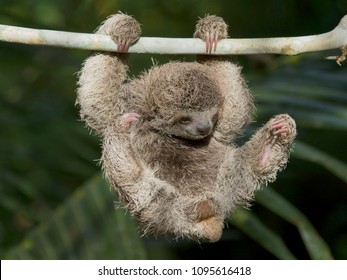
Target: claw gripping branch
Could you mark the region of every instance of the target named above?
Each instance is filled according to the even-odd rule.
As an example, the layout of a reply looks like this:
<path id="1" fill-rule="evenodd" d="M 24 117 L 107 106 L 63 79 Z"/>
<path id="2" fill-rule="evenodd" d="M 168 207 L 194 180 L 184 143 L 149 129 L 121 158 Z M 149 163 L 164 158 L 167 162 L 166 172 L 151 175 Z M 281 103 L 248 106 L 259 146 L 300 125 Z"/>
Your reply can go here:
<path id="1" fill-rule="evenodd" d="M 145 37 L 141 37 L 138 42 L 129 48 L 129 53 L 148 53 L 171 54 L 206 54 L 206 48 L 211 51 L 211 54 L 222 55 L 257 54 L 264 53 L 290 55 L 296 55 L 302 53 L 320 51 L 339 48 L 347 44 L 347 15 L 341 19 L 339 24 L 331 31 L 323 34 L 297 37 L 268 38 L 246 39 L 223 39 L 218 44 L 218 49 L 213 36 L 210 36 L 210 41 L 206 43 L 199 39 L 192 39 Z M 4 25 L 0 25 L 0 41 L 34 45 L 43 45 L 91 50 L 102 51 L 117 51 L 117 46 L 109 36 L 98 34 L 88 34 L 46 30 L 41 30 L 10 26 Z"/>

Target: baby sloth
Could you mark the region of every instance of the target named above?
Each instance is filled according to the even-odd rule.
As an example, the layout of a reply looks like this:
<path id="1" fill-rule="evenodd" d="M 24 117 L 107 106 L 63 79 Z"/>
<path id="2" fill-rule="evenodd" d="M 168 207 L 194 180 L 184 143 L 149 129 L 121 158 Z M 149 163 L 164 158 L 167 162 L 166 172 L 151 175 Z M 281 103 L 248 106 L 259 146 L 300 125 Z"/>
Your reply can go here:
<path id="1" fill-rule="evenodd" d="M 248 206 L 252 200 L 255 192 L 263 185 L 274 180 L 278 171 L 286 165 L 296 132 L 295 122 L 291 117 L 285 114 L 275 116 L 254 134 L 241 148 L 232 143 L 250 121 L 253 109 L 253 100 L 240 73 L 240 69 L 225 58 L 205 55 L 198 58 L 198 62 L 172 62 L 159 66 L 155 66 L 135 79 L 126 82 L 128 68 L 126 61 L 128 47 L 139 38 L 141 30 L 137 21 L 130 16 L 119 13 L 108 18 L 99 28 L 97 33 L 109 35 L 117 44 L 119 53 L 101 53 L 92 56 L 85 61 L 79 76 L 77 95 L 81 118 L 102 137 L 103 148 L 102 157 L 103 170 L 111 185 L 118 191 L 120 199 L 133 216 L 137 218 L 144 234 L 168 235 L 212 242 L 219 240 L 222 234 L 224 220 L 237 206 Z M 218 41 L 227 37 L 227 26 L 221 17 L 207 16 L 198 21 L 194 37 L 202 39 L 206 45 L 206 52 L 211 53 L 216 49 Z"/>

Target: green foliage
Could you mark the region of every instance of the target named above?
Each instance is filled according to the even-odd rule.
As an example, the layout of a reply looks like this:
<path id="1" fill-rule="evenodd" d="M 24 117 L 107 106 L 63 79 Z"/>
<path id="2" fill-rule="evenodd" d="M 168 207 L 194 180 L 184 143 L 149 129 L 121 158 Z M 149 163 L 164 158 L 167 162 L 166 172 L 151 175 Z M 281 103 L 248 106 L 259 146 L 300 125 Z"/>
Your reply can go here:
<path id="1" fill-rule="evenodd" d="M 257 202 L 259 203 L 281 217 L 285 220 L 297 227 L 307 249 L 309 254 L 312 259 L 331 259 L 332 257 L 329 249 L 327 245 L 318 233 L 305 216 L 281 196 L 277 194 L 268 187 L 258 194 L 257 198 Z"/>
<path id="2" fill-rule="evenodd" d="M 48 213 L 42 223 L 29 233 L 26 236 L 18 245 L 10 249 L 4 256 L 7 259 L 123 259 L 144 259 L 146 256 L 142 240 L 138 238 L 138 234 L 134 220 L 127 215 L 123 209 L 114 210 L 112 199 L 108 185 L 99 175 L 93 177 L 76 190 L 73 194 L 56 209 L 52 213 Z"/>
<path id="3" fill-rule="evenodd" d="M 274 184 L 258 193 L 255 205 L 248 211 L 240 209 L 232 216 L 220 242 L 213 244 L 198 244 L 185 240 L 174 242 L 161 238 L 148 238 L 140 236 L 134 220 L 121 209 L 114 209 L 115 196 L 101 177 L 96 161 L 100 156 L 99 140 L 78 121 L 78 110 L 74 106 L 76 83 L 75 75 L 88 52 L 0 43 L 0 190 L 0 257 L 10 259 L 73 259 L 214 258 L 249 259 L 268 258 L 291 259 L 347 259 L 347 253 L 347 175 L 347 151 L 344 147 L 347 137 L 347 66 L 339 67 L 330 61 L 322 60 L 324 56 L 337 54 L 338 51 L 289 58 L 268 56 L 252 56 L 239 58 L 257 103 L 256 123 L 246 134 L 269 119 L 272 115 L 287 112 L 298 122 L 298 140 L 289 165 Z M 145 36 L 191 36 L 195 20 L 206 13 L 222 15 L 231 27 L 231 34 L 236 37 L 305 35 L 327 31 L 336 25 L 346 7 L 339 1 L 274 1 L 265 4 L 255 1 L 190 1 L 176 0 L 171 2 L 155 0 L 136 3 L 125 1 L 15 1 L 1 0 L 0 23 L 29 27 L 82 32 L 91 32 L 108 15 L 119 9 L 133 15 L 141 21 Z M 151 66 L 151 56 L 133 55 L 130 62 L 133 75 Z M 162 62 L 181 57 L 154 57 Z"/>
<path id="4" fill-rule="evenodd" d="M 243 209 L 238 209 L 233 215 L 230 223 L 244 232 L 250 237 L 260 244 L 264 248 L 280 259 L 295 259 L 295 257 L 290 251 L 281 237 L 272 231 L 261 222 L 256 216 L 249 212 Z"/>

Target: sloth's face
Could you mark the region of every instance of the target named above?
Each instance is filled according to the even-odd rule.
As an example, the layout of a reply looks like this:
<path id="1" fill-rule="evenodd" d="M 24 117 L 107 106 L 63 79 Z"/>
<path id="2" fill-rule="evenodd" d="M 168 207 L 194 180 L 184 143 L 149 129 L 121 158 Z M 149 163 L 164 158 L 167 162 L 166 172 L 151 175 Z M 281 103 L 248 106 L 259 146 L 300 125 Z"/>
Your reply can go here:
<path id="1" fill-rule="evenodd" d="M 172 121 L 171 126 L 166 129 L 166 132 L 172 136 L 177 138 L 181 138 L 191 140 L 201 140 L 211 135 L 213 132 L 218 119 L 218 108 L 213 108 L 200 112 L 177 112 L 174 116 Z"/>

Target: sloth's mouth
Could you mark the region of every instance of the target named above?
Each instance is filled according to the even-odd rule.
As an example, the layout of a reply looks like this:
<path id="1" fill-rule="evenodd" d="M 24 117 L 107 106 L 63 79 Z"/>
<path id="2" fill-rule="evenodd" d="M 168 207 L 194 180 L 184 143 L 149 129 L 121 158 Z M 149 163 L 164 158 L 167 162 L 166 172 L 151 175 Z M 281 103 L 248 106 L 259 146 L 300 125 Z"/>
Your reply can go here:
<path id="1" fill-rule="evenodd" d="M 209 137 L 211 137 L 212 132 L 204 135 L 198 134 L 194 134 L 186 133 L 183 135 L 177 135 L 171 134 L 171 136 L 177 139 L 186 140 L 199 141 Z"/>
<path id="2" fill-rule="evenodd" d="M 178 135 L 173 134 L 172 136 L 173 136 L 179 139 L 183 139 L 195 141 L 200 141 L 206 138 L 210 138 L 213 133 L 214 129 L 214 128 L 208 126 L 205 127 L 197 128 L 196 131 L 184 130 Z"/>
<path id="3" fill-rule="evenodd" d="M 205 145 L 209 143 L 212 137 L 212 133 L 209 134 L 205 136 L 198 135 L 200 136 L 195 135 L 191 135 L 183 137 L 184 136 L 170 135 L 170 136 L 175 139 L 179 140 L 179 141 L 184 143 L 187 145 L 195 146 L 198 145 Z"/>
<path id="4" fill-rule="evenodd" d="M 171 138 L 171 139 L 179 141 L 180 143 L 188 145 L 193 146 L 205 145 L 209 143 L 213 135 L 213 130 L 207 134 L 204 135 L 200 134 L 196 134 L 186 133 L 178 135 L 171 133 L 169 133 L 166 131 L 154 129 L 155 132 L 165 137 Z"/>

